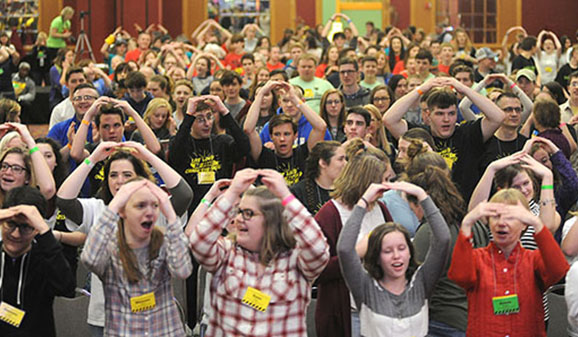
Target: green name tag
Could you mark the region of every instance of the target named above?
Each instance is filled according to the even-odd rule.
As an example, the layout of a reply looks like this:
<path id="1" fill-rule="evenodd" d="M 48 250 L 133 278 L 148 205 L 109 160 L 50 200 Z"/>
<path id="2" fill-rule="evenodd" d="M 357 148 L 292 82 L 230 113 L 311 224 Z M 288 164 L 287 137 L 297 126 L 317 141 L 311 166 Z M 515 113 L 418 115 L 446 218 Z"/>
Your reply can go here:
<path id="1" fill-rule="evenodd" d="M 519 305 L 518 298 L 517 294 L 513 295 L 503 296 L 497 297 L 493 297 L 492 300 L 494 312 L 495 315 L 505 315 L 519 312 Z"/>

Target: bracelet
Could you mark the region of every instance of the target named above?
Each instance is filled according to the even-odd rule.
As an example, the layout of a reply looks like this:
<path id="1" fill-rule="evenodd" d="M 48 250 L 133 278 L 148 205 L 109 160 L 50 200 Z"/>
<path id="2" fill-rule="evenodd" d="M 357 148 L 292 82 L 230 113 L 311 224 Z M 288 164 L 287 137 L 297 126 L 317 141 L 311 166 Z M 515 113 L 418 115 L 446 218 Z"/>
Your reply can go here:
<path id="1" fill-rule="evenodd" d="M 512 83 L 510 86 L 510 89 L 514 89 L 512 88 L 516 87 L 516 83 Z"/>
<path id="2" fill-rule="evenodd" d="M 86 120 L 82 119 L 81 124 L 83 124 L 89 126 L 90 126 L 90 123 Z"/>
<path id="3" fill-rule="evenodd" d="M 352 20 L 350 19 L 346 21 L 349 23 L 347 24 L 351 24 Z"/>
<path id="4" fill-rule="evenodd" d="M 364 203 L 365 201 L 366 207 L 367 208 L 369 208 L 369 203 L 363 196 L 359 199 L 362 200 Z"/>
<path id="5" fill-rule="evenodd" d="M 293 194 L 291 194 L 289 195 L 282 200 L 282 205 L 285 206 L 289 203 L 296 198 Z"/>
<path id="6" fill-rule="evenodd" d="M 302 107 L 304 103 L 305 102 L 300 102 L 300 103 L 296 105 L 297 109 L 299 109 L 299 111 Z"/>
<path id="7" fill-rule="evenodd" d="M 420 88 L 416 89 L 417 93 L 421 96 L 425 93 L 420 89 L 418 89 Z"/>
<path id="8" fill-rule="evenodd" d="M 544 190 L 553 190 L 554 188 L 554 186 L 552 185 L 541 185 L 541 189 Z"/>
<path id="9" fill-rule="evenodd" d="M 40 150 L 39 149 L 38 146 L 36 146 L 32 148 L 29 150 L 29 155 L 31 155 L 36 152 Z"/>
<path id="10" fill-rule="evenodd" d="M 540 206 L 544 206 L 543 207 L 550 205 L 548 204 L 555 205 L 556 203 L 554 198 L 550 198 L 552 199 L 545 199 L 540 201 Z"/>
<path id="11" fill-rule="evenodd" d="M 67 148 L 72 149 L 72 145 L 69 143 L 65 146 L 67 146 Z"/>
<path id="12" fill-rule="evenodd" d="M 203 204 L 205 204 L 209 207 L 213 204 L 208 200 L 204 198 L 201 200 L 202 205 Z"/>
<path id="13" fill-rule="evenodd" d="M 85 164 L 91 168 L 95 167 L 94 166 L 94 162 L 93 164 L 89 158 L 86 158 L 84 161 Z"/>

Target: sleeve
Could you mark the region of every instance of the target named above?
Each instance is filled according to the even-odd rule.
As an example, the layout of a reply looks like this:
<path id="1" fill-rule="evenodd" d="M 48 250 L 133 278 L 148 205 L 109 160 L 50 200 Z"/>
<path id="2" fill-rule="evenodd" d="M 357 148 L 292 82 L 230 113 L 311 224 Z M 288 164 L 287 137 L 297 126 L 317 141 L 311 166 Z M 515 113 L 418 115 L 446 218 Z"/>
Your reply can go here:
<path id="1" fill-rule="evenodd" d="M 476 263 L 477 262 L 474 256 L 474 250 L 472 240 L 472 236 L 467 237 L 460 231 L 453 251 L 452 260 L 448 273 L 448 278 L 466 290 L 473 288 L 477 282 Z"/>
<path id="2" fill-rule="evenodd" d="M 285 206 L 290 220 L 289 224 L 293 231 L 294 236 L 297 242 L 296 248 L 298 251 L 297 263 L 303 275 L 310 281 L 312 281 L 319 276 L 325 267 L 329 260 L 329 247 L 323 234 L 316 221 L 299 200 L 294 199 Z"/>
<path id="3" fill-rule="evenodd" d="M 182 175 L 188 166 L 188 154 L 193 153 L 193 148 L 190 134 L 192 125 L 195 119 L 195 117 L 185 114 L 184 118 L 179 128 L 177 133 L 169 145 L 169 150 L 168 161 L 169 165 Z"/>
<path id="4" fill-rule="evenodd" d="M 111 252 L 108 248 L 109 244 L 113 239 L 119 216 L 113 212 L 107 207 L 95 225 L 90 230 L 87 237 L 84 248 L 81 255 L 81 259 L 84 264 L 102 280 L 111 262 Z"/>
<path id="5" fill-rule="evenodd" d="M 416 258 L 419 263 L 423 263 L 429 250 L 429 247 L 431 231 L 428 224 L 422 224 L 416 232 L 412 242 L 415 248 Z"/>
<path id="6" fill-rule="evenodd" d="M 565 297 L 567 305 L 568 311 L 568 319 L 569 323 L 574 329 L 578 329 L 578 263 L 573 263 L 568 272 L 566 276 Z"/>
<path id="7" fill-rule="evenodd" d="M 224 197 L 220 197 L 209 209 L 199 224 L 195 226 L 190 236 L 190 242 L 193 254 L 197 261 L 210 272 L 216 272 L 225 261 L 232 246 L 227 245 L 226 239 L 222 238 L 221 234 L 223 227 L 231 221 L 233 204 Z"/>
<path id="8" fill-rule="evenodd" d="M 193 199 L 194 194 L 189 184 L 185 180 L 181 178 L 178 184 L 173 188 L 169 190 L 171 197 L 171 203 L 176 213 L 179 217 L 183 215 L 187 210 Z"/>
<path id="9" fill-rule="evenodd" d="M 355 246 L 360 229 L 362 221 L 366 213 L 365 209 L 356 205 L 353 211 L 341 232 L 339 238 L 337 245 L 337 251 L 344 279 L 356 302 L 357 307 L 360 308 L 363 296 L 363 277 L 366 273 L 356 252 Z"/>
<path id="10" fill-rule="evenodd" d="M 421 205 L 424 211 L 425 216 L 431 229 L 432 235 L 429 248 L 423 264 L 421 267 L 424 278 L 425 286 L 427 297 L 431 295 L 438 280 L 444 272 L 444 266 L 446 265 L 450 249 L 450 234 L 448 226 L 440 211 L 430 197 L 422 201 Z"/>
<path id="11" fill-rule="evenodd" d="M 230 148 L 230 153 L 233 157 L 233 161 L 237 161 L 248 154 L 250 149 L 249 139 L 235 120 L 230 113 L 222 117 L 224 125 L 231 135 L 235 141 L 235 146 Z"/>
<path id="12" fill-rule="evenodd" d="M 169 224 L 165 236 L 168 242 L 167 253 L 167 261 L 169 270 L 172 276 L 181 279 L 185 279 L 189 277 L 193 270 L 193 266 L 191 256 L 189 253 L 189 245 L 185 234 L 180 227 L 180 222 L 177 218 L 176 222 Z"/>
<path id="13" fill-rule="evenodd" d="M 51 289 L 50 290 L 57 296 L 74 297 L 75 289 L 75 278 L 69 265 L 63 253 L 62 247 L 56 240 L 50 230 L 43 234 L 36 236 L 37 250 L 42 258 L 46 262 L 43 266 L 46 272 L 46 281 L 49 285 Z"/>
<path id="14" fill-rule="evenodd" d="M 63 199 L 56 196 L 56 205 L 66 217 L 72 221 L 77 224 L 81 224 L 83 221 L 83 207 L 78 198 L 72 199 Z"/>
<path id="15" fill-rule="evenodd" d="M 560 149 L 550 157 L 554 168 L 557 170 L 561 177 L 561 183 L 557 184 L 555 193 L 557 205 L 565 210 L 569 210 L 571 208 L 578 198 L 578 176 L 574 170 L 569 160 L 564 155 Z"/>
<path id="16" fill-rule="evenodd" d="M 550 232 L 544 227 L 540 232 L 534 234 L 534 238 L 538 246 L 538 250 L 532 251 L 537 260 L 535 264 L 535 271 L 538 277 L 541 279 L 543 287 L 542 291 L 544 291 L 550 286 L 554 284 L 564 277 L 569 268 L 569 266 L 559 246 Z"/>
<path id="17" fill-rule="evenodd" d="M 334 209 L 333 203 L 329 202 L 323 206 L 315 216 L 315 219 L 318 223 L 329 245 L 330 253 L 330 258 L 325 268 L 319 276 L 317 280 L 319 284 L 329 283 L 342 278 L 339 262 L 336 250 L 339 231 L 337 222 L 340 221 L 337 214 L 332 212 Z"/>

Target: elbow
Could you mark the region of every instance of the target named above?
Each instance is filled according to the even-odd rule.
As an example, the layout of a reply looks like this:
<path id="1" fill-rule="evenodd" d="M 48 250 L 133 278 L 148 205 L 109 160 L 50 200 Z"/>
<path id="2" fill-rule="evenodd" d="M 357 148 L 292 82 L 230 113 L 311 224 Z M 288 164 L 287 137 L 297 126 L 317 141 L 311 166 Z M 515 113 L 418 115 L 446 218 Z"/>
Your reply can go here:
<path id="1" fill-rule="evenodd" d="M 42 193 L 46 200 L 48 200 L 52 199 L 55 195 L 56 193 L 56 189 L 54 184 L 48 184 L 51 186 L 44 186 L 40 188 Z"/>

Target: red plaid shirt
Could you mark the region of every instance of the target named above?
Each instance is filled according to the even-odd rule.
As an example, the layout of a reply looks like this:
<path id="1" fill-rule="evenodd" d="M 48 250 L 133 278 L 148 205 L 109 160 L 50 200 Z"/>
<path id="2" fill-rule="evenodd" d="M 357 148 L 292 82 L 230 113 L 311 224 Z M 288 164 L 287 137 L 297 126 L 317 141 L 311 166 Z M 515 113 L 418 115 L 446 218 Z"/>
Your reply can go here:
<path id="1" fill-rule="evenodd" d="M 233 241 L 221 237 L 222 228 L 228 224 L 234 215 L 231 211 L 234 205 L 225 198 L 220 198 L 208 211 L 204 218 L 195 228 L 190 237 L 194 256 L 208 271 L 214 274 L 210 287 L 212 311 L 206 336 L 307 336 L 307 329 L 305 320 L 307 307 L 310 300 L 311 283 L 323 270 L 329 259 L 329 248 L 322 232 L 314 219 L 297 199 L 292 200 L 286 207 L 285 215 L 289 220 L 296 242 L 296 248 L 281 254 L 267 265 L 262 275 L 258 275 L 259 256 L 236 245 Z M 253 287 L 270 296 L 271 300 L 265 312 L 258 311 L 241 302 L 248 287 Z"/>

